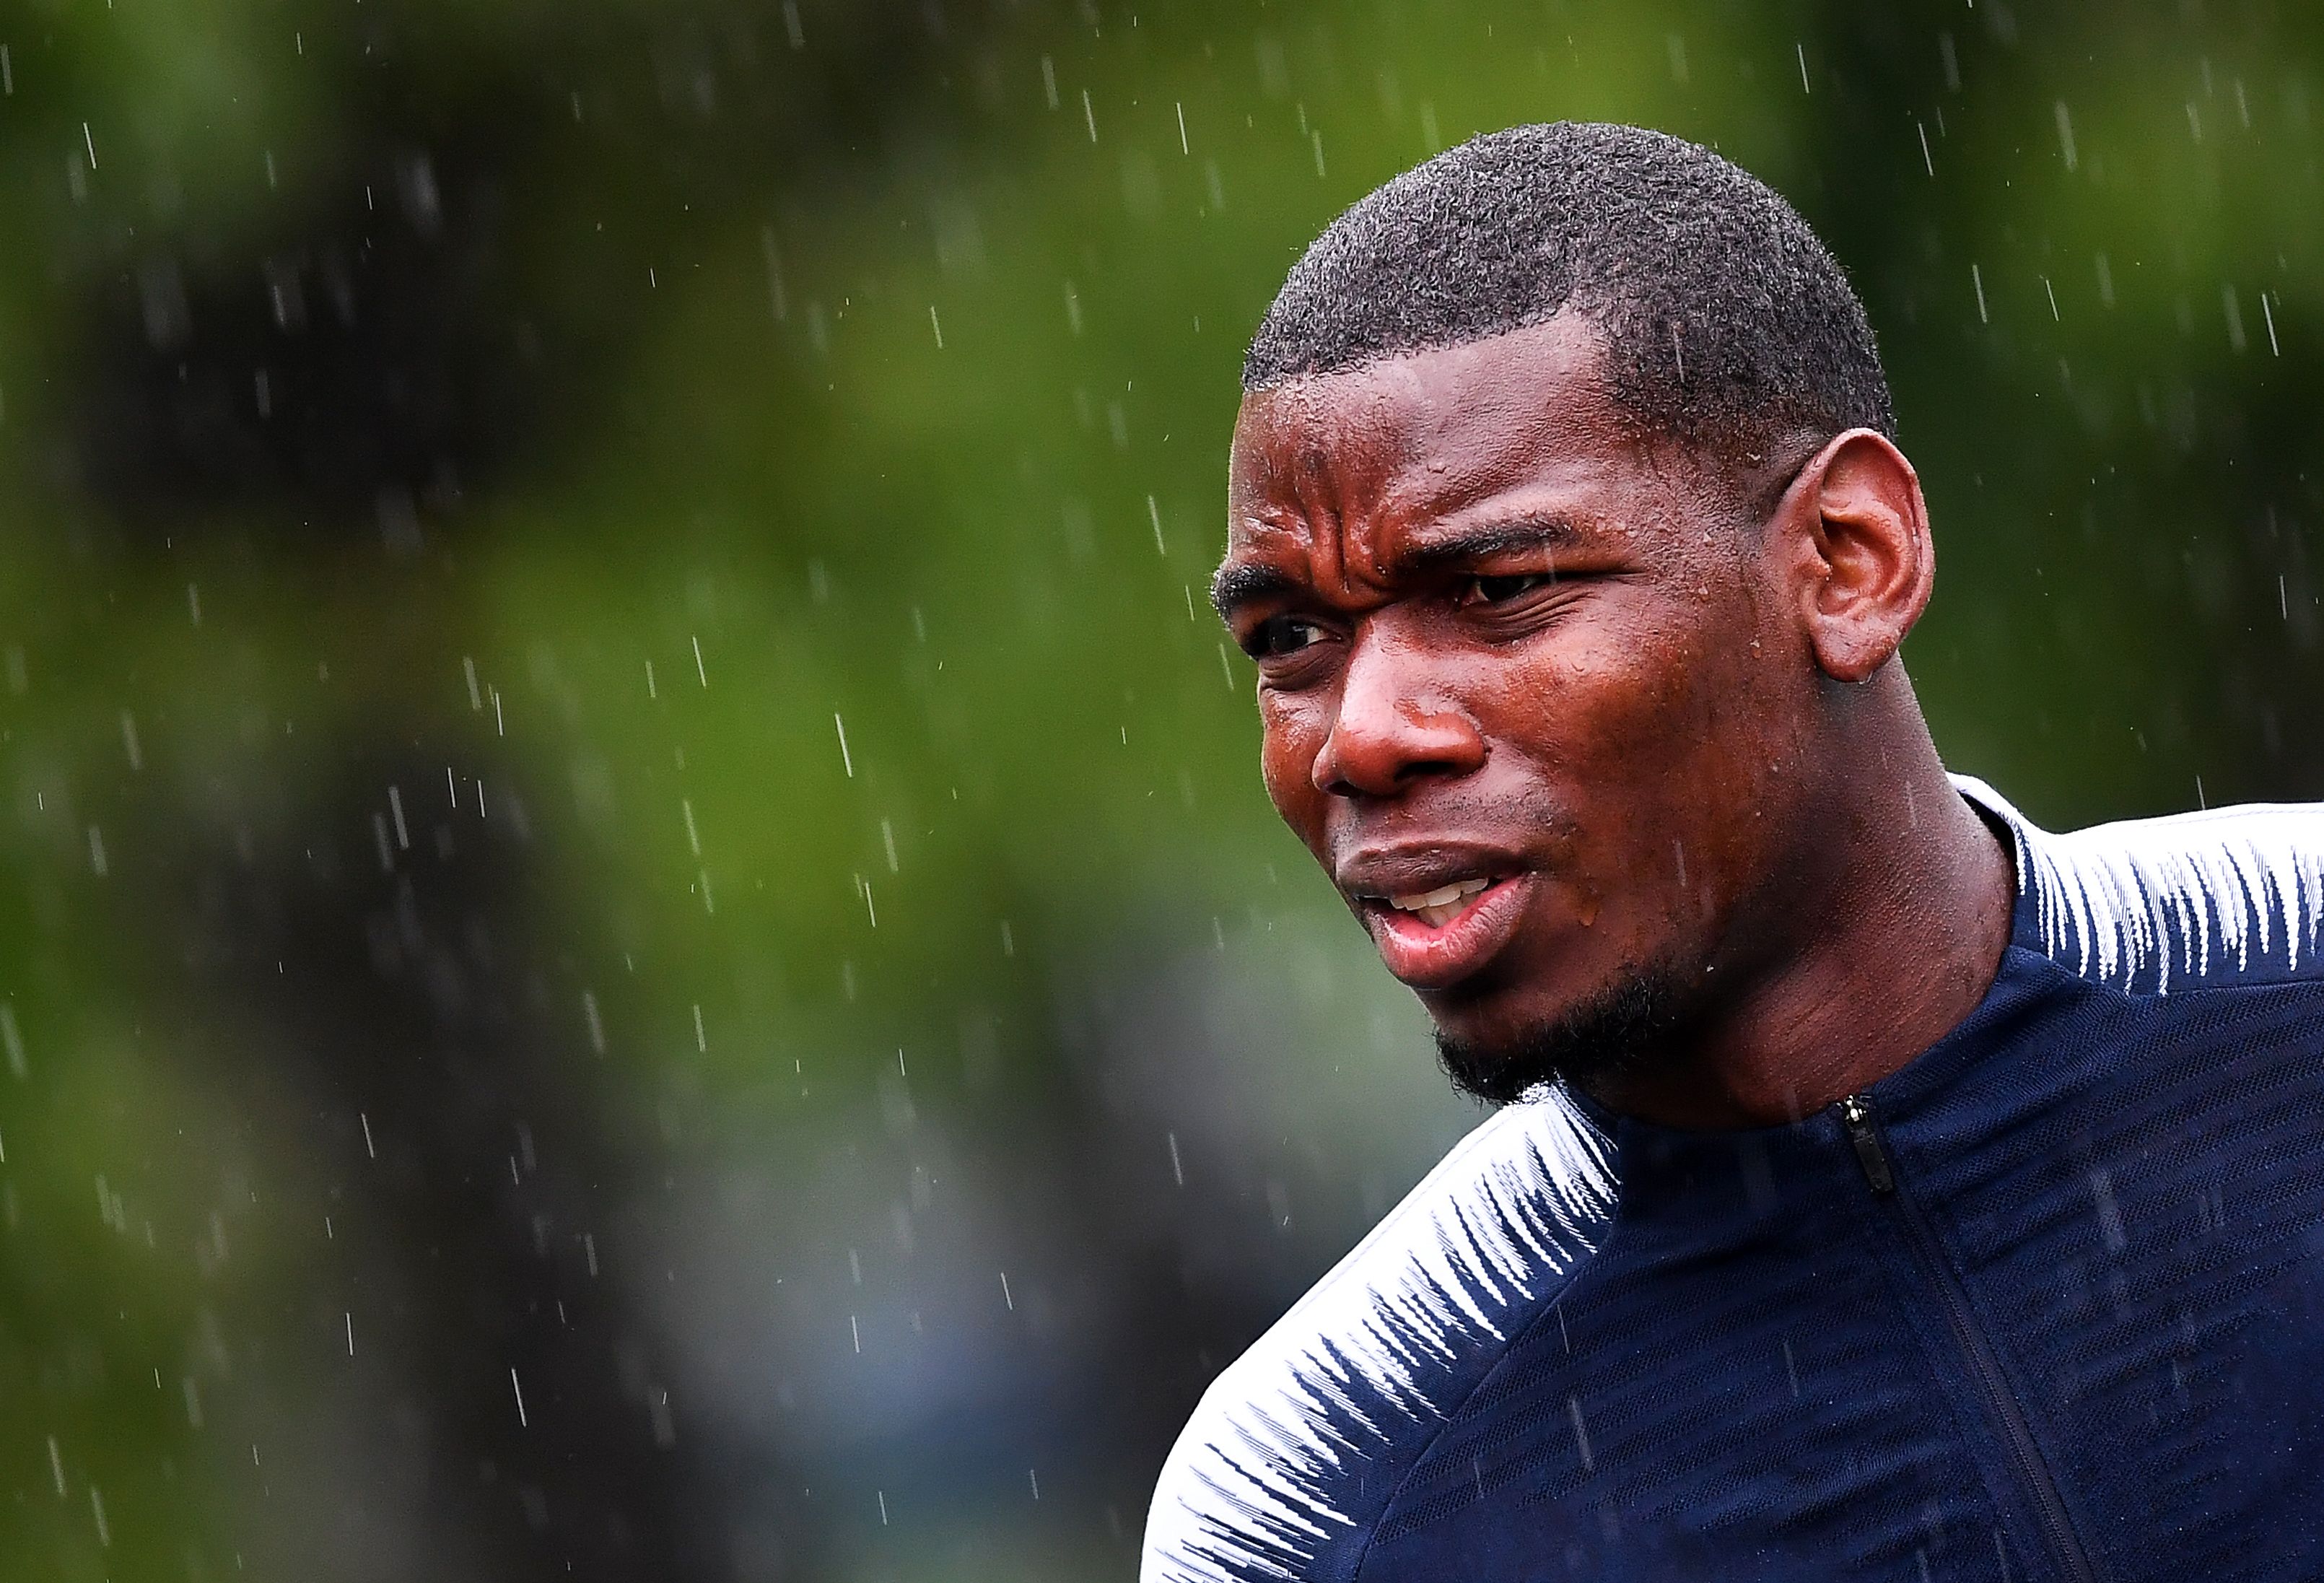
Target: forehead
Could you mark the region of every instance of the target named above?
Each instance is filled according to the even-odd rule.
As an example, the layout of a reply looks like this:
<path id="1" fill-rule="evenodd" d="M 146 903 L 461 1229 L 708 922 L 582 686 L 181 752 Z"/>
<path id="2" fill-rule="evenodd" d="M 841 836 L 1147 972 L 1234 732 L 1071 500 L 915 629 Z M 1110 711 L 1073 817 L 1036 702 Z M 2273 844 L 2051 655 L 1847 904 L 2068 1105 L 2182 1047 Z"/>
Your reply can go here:
<path id="1" fill-rule="evenodd" d="M 1564 315 L 1547 323 L 1478 341 L 1389 359 L 1351 371 L 1294 381 L 1247 397 L 1237 423 L 1231 468 L 1230 554 L 1264 551 L 1285 535 L 1304 539 L 1320 528 L 1373 533 L 1407 529 L 1512 491 L 1556 496 L 1567 514 L 1587 514 L 1593 496 L 1621 493 L 1648 470 L 1649 458 L 1604 387 L 1600 338 L 1586 320 Z"/>

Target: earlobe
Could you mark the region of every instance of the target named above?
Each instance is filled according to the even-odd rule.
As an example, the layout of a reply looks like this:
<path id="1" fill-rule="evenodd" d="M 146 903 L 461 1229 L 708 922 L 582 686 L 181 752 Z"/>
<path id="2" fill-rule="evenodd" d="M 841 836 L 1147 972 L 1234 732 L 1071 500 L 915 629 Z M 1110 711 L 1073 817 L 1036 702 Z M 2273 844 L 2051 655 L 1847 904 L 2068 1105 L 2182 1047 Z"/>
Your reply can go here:
<path id="1" fill-rule="evenodd" d="M 1859 428 L 1833 438 L 1802 471 L 1780 508 L 1803 530 L 1801 612 L 1819 666 L 1836 681 L 1868 681 L 1892 658 L 1926 606 L 1933 583 L 1934 560 L 1923 495 L 1911 464 L 1885 435 Z"/>

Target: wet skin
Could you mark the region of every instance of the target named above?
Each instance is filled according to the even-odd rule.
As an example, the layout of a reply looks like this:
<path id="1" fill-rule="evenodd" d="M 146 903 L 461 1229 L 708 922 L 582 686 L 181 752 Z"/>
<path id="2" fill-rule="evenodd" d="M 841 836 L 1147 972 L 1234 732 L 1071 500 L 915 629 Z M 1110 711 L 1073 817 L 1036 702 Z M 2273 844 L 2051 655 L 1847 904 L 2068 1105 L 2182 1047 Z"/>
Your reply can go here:
<path id="1" fill-rule="evenodd" d="M 1640 431 L 1604 389 L 1595 329 L 1565 315 L 1542 327 L 1257 392 L 1240 413 L 1231 465 L 1229 551 L 1213 590 L 1231 632 L 1259 666 L 1264 776 L 1272 800 L 1442 1030 L 1486 1051 L 1508 1050 L 1642 975 L 1675 988 L 1678 1020 L 1655 1058 L 1591 1085 L 1609 1104 L 1683 1125 L 1746 1125 L 1800 1115 L 1895 1069 L 1967 1013 L 1990 981 L 2007 932 L 2008 862 L 1988 830 L 1949 788 L 1894 651 L 1926 602 L 1933 566 L 1921 494 L 1909 465 L 1878 435 L 1810 436 L 1757 462 L 1723 463 Z M 1430 916 L 1388 902 L 1480 881 Z"/>

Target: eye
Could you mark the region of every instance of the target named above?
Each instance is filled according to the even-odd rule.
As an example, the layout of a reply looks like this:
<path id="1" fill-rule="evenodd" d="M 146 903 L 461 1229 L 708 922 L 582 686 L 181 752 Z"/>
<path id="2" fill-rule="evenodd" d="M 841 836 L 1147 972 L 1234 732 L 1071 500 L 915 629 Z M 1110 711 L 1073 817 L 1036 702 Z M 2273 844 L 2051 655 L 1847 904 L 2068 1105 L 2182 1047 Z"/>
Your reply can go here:
<path id="1" fill-rule="evenodd" d="M 1535 573 L 1475 576 L 1466 579 L 1458 600 L 1459 604 L 1490 606 L 1504 604 L 1554 581 L 1554 573 Z"/>
<path id="2" fill-rule="evenodd" d="M 1324 634 L 1323 628 L 1315 622 L 1294 616 L 1277 616 L 1263 621 L 1255 627 L 1242 643 L 1246 653 L 1255 659 L 1288 656 L 1298 653 L 1322 639 Z"/>

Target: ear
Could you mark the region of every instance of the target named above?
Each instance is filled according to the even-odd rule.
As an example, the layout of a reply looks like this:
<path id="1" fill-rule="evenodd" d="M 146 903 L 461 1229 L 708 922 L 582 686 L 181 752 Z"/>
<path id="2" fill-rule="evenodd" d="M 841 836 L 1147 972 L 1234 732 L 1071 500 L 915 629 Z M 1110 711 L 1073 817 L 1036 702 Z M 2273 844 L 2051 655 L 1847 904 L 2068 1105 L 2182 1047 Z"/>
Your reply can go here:
<path id="1" fill-rule="evenodd" d="M 1820 668 L 1837 681 L 1867 681 L 1891 659 L 1926 606 L 1933 584 L 1934 555 L 1924 499 L 1914 467 L 1889 440 L 1874 430 L 1857 428 L 1832 439 L 1804 466 L 1778 505 L 1770 528 L 1794 539 L 1799 613 Z"/>

